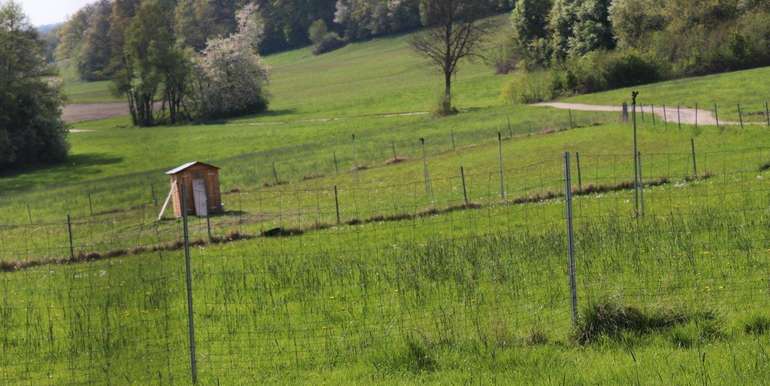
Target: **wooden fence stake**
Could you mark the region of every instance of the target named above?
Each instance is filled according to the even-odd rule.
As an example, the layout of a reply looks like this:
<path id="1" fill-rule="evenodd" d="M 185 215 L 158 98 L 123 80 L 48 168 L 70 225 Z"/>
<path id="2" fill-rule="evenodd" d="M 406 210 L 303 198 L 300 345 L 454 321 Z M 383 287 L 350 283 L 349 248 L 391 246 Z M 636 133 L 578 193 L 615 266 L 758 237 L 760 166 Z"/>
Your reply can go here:
<path id="1" fill-rule="evenodd" d="M 424 167 L 424 179 L 425 185 L 426 195 L 433 203 L 433 196 L 430 178 L 426 151 L 425 146 L 425 138 L 420 138 Z"/>
<path id="2" fill-rule="evenodd" d="M 715 102 L 714 106 L 714 110 L 716 122 L 717 129 L 718 128 L 720 127 L 719 119 L 718 106 Z"/>
<path id="3" fill-rule="evenodd" d="M 151 189 L 151 198 L 154 206 L 157 207 L 158 204 L 156 192 L 154 188 L 154 184 L 152 183 L 150 183 Z"/>
<path id="4" fill-rule="evenodd" d="M 278 186 L 279 184 L 279 178 L 275 161 L 273 161 L 272 165 L 272 169 L 275 185 Z"/>
<path id="5" fill-rule="evenodd" d="M 499 153 L 499 162 L 500 184 L 500 191 L 501 199 L 504 200 L 506 199 L 505 185 L 504 174 L 503 149 L 502 135 L 498 131 Z"/>
<path id="6" fill-rule="evenodd" d="M 691 152 L 693 171 L 693 177 L 696 178 L 698 177 L 697 167 L 696 152 L 694 138 L 691 138 Z"/>
<path id="7" fill-rule="evenodd" d="M 677 112 L 678 128 L 681 129 L 681 110 L 680 105 L 677 105 Z"/>
<path id="8" fill-rule="evenodd" d="M 653 127 L 656 127 L 656 117 L 654 104 L 651 104 L 652 114 L 652 119 Z"/>
<path id="9" fill-rule="evenodd" d="M 742 129 L 744 128 L 744 124 L 742 115 L 742 111 L 740 103 L 738 105 L 738 110 L 740 125 Z"/>
<path id="10" fill-rule="evenodd" d="M 695 105 L 695 124 L 696 130 L 698 127 L 698 120 L 699 106 L 697 102 Z"/>
<path id="11" fill-rule="evenodd" d="M 469 205 L 469 200 L 467 191 L 466 180 L 464 170 L 464 169 L 461 165 L 460 170 L 462 183 L 464 199 L 465 206 L 468 207 Z"/>
<path id="12" fill-rule="evenodd" d="M 70 214 L 67 214 L 67 221 L 68 237 L 70 253 L 70 258 L 74 261 L 75 257 L 74 248 L 71 218 Z"/>
<path id="13" fill-rule="evenodd" d="M 341 223 L 340 208 L 339 204 L 338 189 L 337 185 L 335 185 L 334 188 L 335 205 L 336 213 L 336 219 L 337 225 L 340 225 Z"/>
<path id="14" fill-rule="evenodd" d="M 580 157 L 580 153 L 576 151 L 576 165 L 577 169 L 578 185 L 578 189 L 581 193 L 583 189 L 582 182 L 582 174 Z"/>

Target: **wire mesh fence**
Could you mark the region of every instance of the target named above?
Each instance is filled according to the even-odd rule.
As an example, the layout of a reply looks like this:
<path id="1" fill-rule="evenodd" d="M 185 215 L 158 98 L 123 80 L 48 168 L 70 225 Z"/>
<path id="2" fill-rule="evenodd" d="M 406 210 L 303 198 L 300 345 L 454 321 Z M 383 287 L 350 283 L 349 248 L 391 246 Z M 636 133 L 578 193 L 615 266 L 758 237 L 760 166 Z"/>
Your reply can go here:
<path id="1" fill-rule="evenodd" d="M 610 299 L 644 308 L 668 307 L 694 310 L 732 320 L 769 305 L 770 192 L 765 181 L 767 148 L 703 152 L 694 151 L 686 153 L 642 153 L 638 185 L 629 155 L 589 154 L 572 155 L 567 185 L 563 158 L 559 155 L 526 165 L 498 164 L 484 169 L 430 170 L 414 181 L 398 183 L 367 180 L 363 169 L 357 183 L 335 187 L 310 186 L 302 190 L 284 186 L 227 194 L 229 215 L 211 219 L 188 218 L 189 242 L 185 245 L 182 221 L 158 222 L 93 219 L 3 225 L 0 242 L 6 272 L 2 273 L 0 383 L 91 384 L 118 383 L 167 384 L 191 382 L 193 345 L 198 381 L 205 384 L 250 383 L 359 363 L 371 368 L 413 369 L 433 366 L 414 352 L 439 349 L 462 355 L 488 355 L 574 334 L 571 299 L 576 298 L 578 322 L 589 305 Z M 574 271 L 568 263 L 570 244 L 574 252 Z M 574 224 L 571 244 L 566 220 Z M 222 243 L 218 248 L 204 248 L 211 241 Z M 194 321 L 195 337 L 190 339 L 190 321 Z M 564 209 L 568 201 L 572 203 L 571 217 Z M 25 266 L 19 260 L 40 263 Z"/>

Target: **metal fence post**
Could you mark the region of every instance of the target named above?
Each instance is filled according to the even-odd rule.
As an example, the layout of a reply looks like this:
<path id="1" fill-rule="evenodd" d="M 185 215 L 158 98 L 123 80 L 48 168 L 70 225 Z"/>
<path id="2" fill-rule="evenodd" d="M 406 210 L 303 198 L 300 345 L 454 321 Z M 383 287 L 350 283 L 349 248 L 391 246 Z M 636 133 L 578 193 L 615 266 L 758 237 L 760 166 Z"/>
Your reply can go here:
<path id="1" fill-rule="evenodd" d="M 643 218 L 645 214 L 644 186 L 643 177 L 642 160 L 642 156 L 640 151 L 637 154 L 638 170 L 639 190 L 640 214 Z"/>
<path id="2" fill-rule="evenodd" d="M 460 169 L 462 184 L 463 189 L 464 201 L 466 207 L 469 206 L 469 200 L 467 191 L 466 180 L 463 166 L 461 166 Z"/>
<path id="3" fill-rule="evenodd" d="M 663 107 L 664 117 L 663 122 L 664 120 L 664 128 L 666 129 L 668 128 L 668 124 L 667 109 L 666 105 L 664 103 Z"/>
<path id="4" fill-rule="evenodd" d="M 574 129 L 574 123 L 572 109 L 568 110 L 569 114 L 569 124 L 570 129 Z"/>
<path id="5" fill-rule="evenodd" d="M 738 113 L 739 117 L 740 125 L 742 129 L 744 128 L 744 124 L 742 115 L 742 111 L 740 103 L 739 103 L 737 107 L 738 107 Z"/>
<path id="6" fill-rule="evenodd" d="M 568 265 L 568 270 L 571 299 L 571 311 L 573 327 L 576 327 L 578 322 L 578 306 L 577 293 L 576 272 L 573 223 L 572 191 L 571 180 L 570 153 L 565 151 L 564 156 L 565 194 L 565 203 L 566 209 L 565 213 L 567 229 Z"/>
<path id="7" fill-rule="evenodd" d="M 714 110 L 716 122 L 717 129 L 718 128 L 720 127 L 719 119 L 718 106 L 715 102 L 714 106 Z"/>
<path id="8" fill-rule="evenodd" d="M 338 188 L 335 184 L 334 189 L 335 206 L 336 212 L 336 219 L 337 225 L 340 225 L 341 221 L 340 210 L 338 192 Z"/>
<path id="9" fill-rule="evenodd" d="M 182 201 L 181 205 L 183 222 L 183 238 L 185 260 L 186 282 L 187 308 L 189 340 L 191 375 L 193 384 L 197 384 L 197 363 L 194 318 L 193 302 L 192 279 L 192 272 L 190 251 L 188 221 L 187 198 L 187 188 L 183 183 L 182 188 Z"/>
<path id="10" fill-rule="evenodd" d="M 637 104 L 636 100 L 639 94 L 639 91 L 632 91 L 632 110 L 633 132 L 633 147 L 634 169 L 634 192 L 635 212 L 635 216 L 639 217 L 639 182 L 638 175 L 639 177 L 638 166 L 638 147 L 637 132 L 636 109 Z"/>
<path id="11" fill-rule="evenodd" d="M 74 247 L 73 238 L 72 227 L 71 218 L 70 214 L 67 214 L 67 221 L 68 237 L 70 253 L 70 257 L 73 261 L 75 258 Z"/>
<path id="12" fill-rule="evenodd" d="M 678 128 L 681 129 L 681 106 L 679 105 L 677 105 L 677 114 Z"/>
<path id="13" fill-rule="evenodd" d="M 505 185 L 504 174 L 503 149 L 503 145 L 502 136 L 500 132 L 498 132 L 499 154 L 499 162 L 500 184 L 500 191 L 501 199 L 504 200 L 506 199 Z"/>

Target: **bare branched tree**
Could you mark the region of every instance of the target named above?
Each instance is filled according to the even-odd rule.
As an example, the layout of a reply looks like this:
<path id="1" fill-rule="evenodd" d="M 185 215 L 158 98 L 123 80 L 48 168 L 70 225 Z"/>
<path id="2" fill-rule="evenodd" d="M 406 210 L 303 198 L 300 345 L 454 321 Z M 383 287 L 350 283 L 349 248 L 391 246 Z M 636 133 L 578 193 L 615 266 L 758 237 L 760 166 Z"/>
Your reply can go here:
<path id="1" fill-rule="evenodd" d="M 423 22 L 427 27 L 426 31 L 418 34 L 410 41 L 414 50 L 428 58 L 444 75 L 445 89 L 441 103 L 439 113 L 443 115 L 448 115 L 456 112 L 452 104 L 452 81 L 462 60 L 468 58 L 481 57 L 482 47 L 485 39 L 493 29 L 490 22 L 480 19 L 486 15 L 485 1 L 471 0 L 423 0 L 421 7 Z"/>

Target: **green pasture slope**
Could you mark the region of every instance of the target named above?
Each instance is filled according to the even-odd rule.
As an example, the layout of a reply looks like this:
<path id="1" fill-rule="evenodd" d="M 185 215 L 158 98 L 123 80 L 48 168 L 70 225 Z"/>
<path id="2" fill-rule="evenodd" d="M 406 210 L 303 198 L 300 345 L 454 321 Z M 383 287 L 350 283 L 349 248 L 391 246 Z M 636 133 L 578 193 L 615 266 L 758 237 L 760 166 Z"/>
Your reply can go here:
<path id="1" fill-rule="evenodd" d="M 405 36 L 352 45 L 329 55 L 314 58 L 307 49 L 272 56 L 272 113 L 206 125 L 136 129 L 123 118 L 75 125 L 84 132 L 71 135 L 73 158 L 68 165 L 25 171 L 0 179 L 0 259 L 8 272 L 19 262 L 66 257 L 70 254 L 64 215 L 72 213 L 75 254 L 91 255 L 96 261 L 36 267 L 0 274 L 0 383 L 189 384 L 190 365 L 184 254 L 170 243 L 182 237 L 179 221 L 153 222 L 166 184 L 162 170 L 196 158 L 221 165 L 227 214 L 212 218 L 214 237 L 253 237 L 275 227 L 300 234 L 249 239 L 214 245 L 196 243 L 191 252 L 197 370 L 200 384 L 445 384 L 468 383 L 539 384 L 762 384 L 770 375 L 770 303 L 767 280 L 770 273 L 769 128 L 667 127 L 647 121 L 639 126 L 645 215 L 635 218 L 630 129 L 613 114 L 574 113 L 506 104 L 498 97 L 504 79 L 482 64 L 468 64 L 457 77 L 459 116 L 439 119 L 414 113 L 429 111 L 437 99 L 438 77 L 409 52 Z M 580 152 L 580 179 L 573 154 L 574 219 L 578 301 L 583 328 L 576 331 L 571 323 L 564 212 L 563 152 Z M 729 102 L 763 98 L 761 88 L 721 93 L 718 87 L 751 78 L 747 83 L 767 84 L 763 69 L 722 75 L 707 95 L 701 78 L 682 82 L 677 89 L 692 88 L 692 102 L 711 95 Z M 192 240 L 207 239 L 206 220 L 191 219 Z M 595 303 L 631 306 L 624 312 L 589 312 Z M 599 103 L 617 103 L 621 94 L 585 96 Z M 643 93 L 665 97 L 666 83 L 647 87 Z M 419 138 L 426 138 L 428 186 Z M 466 203 L 459 166 L 465 169 Z"/>

